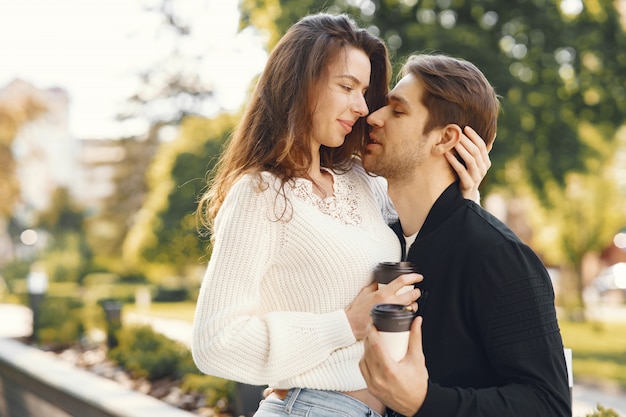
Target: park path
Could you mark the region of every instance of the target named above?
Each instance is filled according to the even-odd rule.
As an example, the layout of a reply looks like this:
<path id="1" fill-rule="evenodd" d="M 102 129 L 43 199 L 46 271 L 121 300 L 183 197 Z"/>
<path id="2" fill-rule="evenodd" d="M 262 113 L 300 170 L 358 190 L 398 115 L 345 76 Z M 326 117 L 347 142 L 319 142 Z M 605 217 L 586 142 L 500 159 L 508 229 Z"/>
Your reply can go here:
<path id="1" fill-rule="evenodd" d="M 605 407 L 614 409 L 621 417 L 626 417 L 626 395 L 618 390 L 608 389 L 602 389 L 595 387 L 577 384 L 575 383 L 573 389 L 573 417 L 584 417 L 595 409 L 596 404 L 601 404 Z M 124 316 L 125 324 L 149 324 L 154 330 L 182 343 L 190 347 L 191 340 L 191 323 L 187 321 L 152 317 L 146 314 L 130 313 Z M 19 337 L 28 336 L 31 331 L 31 311 L 26 307 L 18 305 L 0 304 L 0 337 Z"/>

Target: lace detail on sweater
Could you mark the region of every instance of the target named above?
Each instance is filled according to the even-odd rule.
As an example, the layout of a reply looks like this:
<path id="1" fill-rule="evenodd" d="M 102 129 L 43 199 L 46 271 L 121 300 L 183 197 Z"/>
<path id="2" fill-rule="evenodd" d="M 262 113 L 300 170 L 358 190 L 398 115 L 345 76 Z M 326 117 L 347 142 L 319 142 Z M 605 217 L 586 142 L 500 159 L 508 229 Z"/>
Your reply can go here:
<path id="1" fill-rule="evenodd" d="M 354 180 L 345 175 L 337 175 L 329 170 L 325 170 L 333 175 L 333 183 L 334 195 L 324 198 L 322 198 L 313 192 L 313 185 L 310 180 L 302 178 L 297 178 L 292 186 L 293 193 L 297 198 L 310 204 L 326 215 L 346 225 L 358 225 L 362 222 L 362 217 L 359 212 L 358 191 Z"/>

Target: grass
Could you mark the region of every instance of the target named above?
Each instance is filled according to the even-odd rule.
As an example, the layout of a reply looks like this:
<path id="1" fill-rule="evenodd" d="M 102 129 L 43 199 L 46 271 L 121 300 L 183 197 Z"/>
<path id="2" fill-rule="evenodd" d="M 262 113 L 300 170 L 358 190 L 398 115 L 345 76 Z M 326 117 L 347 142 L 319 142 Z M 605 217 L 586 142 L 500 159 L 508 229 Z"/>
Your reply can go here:
<path id="1" fill-rule="evenodd" d="M 617 384 L 626 390 L 626 323 L 613 323 L 575 322 L 560 320 L 560 325 L 565 347 L 572 349 L 574 378 L 575 382 L 607 383 Z M 192 321 L 195 309 L 195 303 L 191 301 L 174 303 L 151 303 L 149 309 L 141 309 L 132 304 L 124 304 L 124 311 L 150 315 L 156 317 Z"/>
<path id="2" fill-rule="evenodd" d="M 191 301 L 186 301 L 184 302 L 152 302 L 149 307 L 138 307 L 134 304 L 124 304 L 123 313 L 130 313 L 145 314 L 154 317 L 182 320 L 192 322 L 194 315 L 196 303 Z"/>
<path id="3" fill-rule="evenodd" d="M 615 383 L 626 390 L 626 323 L 608 323 L 576 322 L 560 321 L 560 326 L 565 347 L 572 349 L 574 381 L 600 383 L 604 382 Z"/>

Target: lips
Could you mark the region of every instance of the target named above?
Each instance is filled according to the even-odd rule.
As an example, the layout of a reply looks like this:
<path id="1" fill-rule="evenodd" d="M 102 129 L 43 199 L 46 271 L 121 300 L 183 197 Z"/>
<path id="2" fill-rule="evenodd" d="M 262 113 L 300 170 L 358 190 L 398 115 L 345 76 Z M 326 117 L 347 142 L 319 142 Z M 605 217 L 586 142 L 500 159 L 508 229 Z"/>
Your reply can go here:
<path id="1" fill-rule="evenodd" d="M 346 131 L 348 133 L 350 133 L 352 130 L 353 126 L 355 123 L 355 121 L 347 120 L 338 120 L 338 121 Z"/>
<path id="2" fill-rule="evenodd" d="M 377 141 L 375 137 L 371 134 L 369 136 L 370 141 L 368 142 L 371 144 L 376 144 L 381 145 L 381 143 Z"/>

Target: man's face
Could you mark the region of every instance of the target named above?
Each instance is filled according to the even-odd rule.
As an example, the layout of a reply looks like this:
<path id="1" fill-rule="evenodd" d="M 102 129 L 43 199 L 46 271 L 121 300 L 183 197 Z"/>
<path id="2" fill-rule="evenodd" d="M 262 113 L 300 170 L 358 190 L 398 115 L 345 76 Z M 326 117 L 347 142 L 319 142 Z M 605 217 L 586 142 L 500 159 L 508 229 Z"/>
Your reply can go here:
<path id="1" fill-rule="evenodd" d="M 430 135 L 423 133 L 427 122 L 429 114 L 421 99 L 424 89 L 422 81 L 410 73 L 402 79 L 388 95 L 388 104 L 368 116 L 367 121 L 371 127 L 370 138 L 362 162 L 365 169 L 371 172 L 384 177 L 391 181 L 399 181 L 411 175 L 417 166 L 422 166 L 429 156 L 429 149 L 426 145 Z"/>

